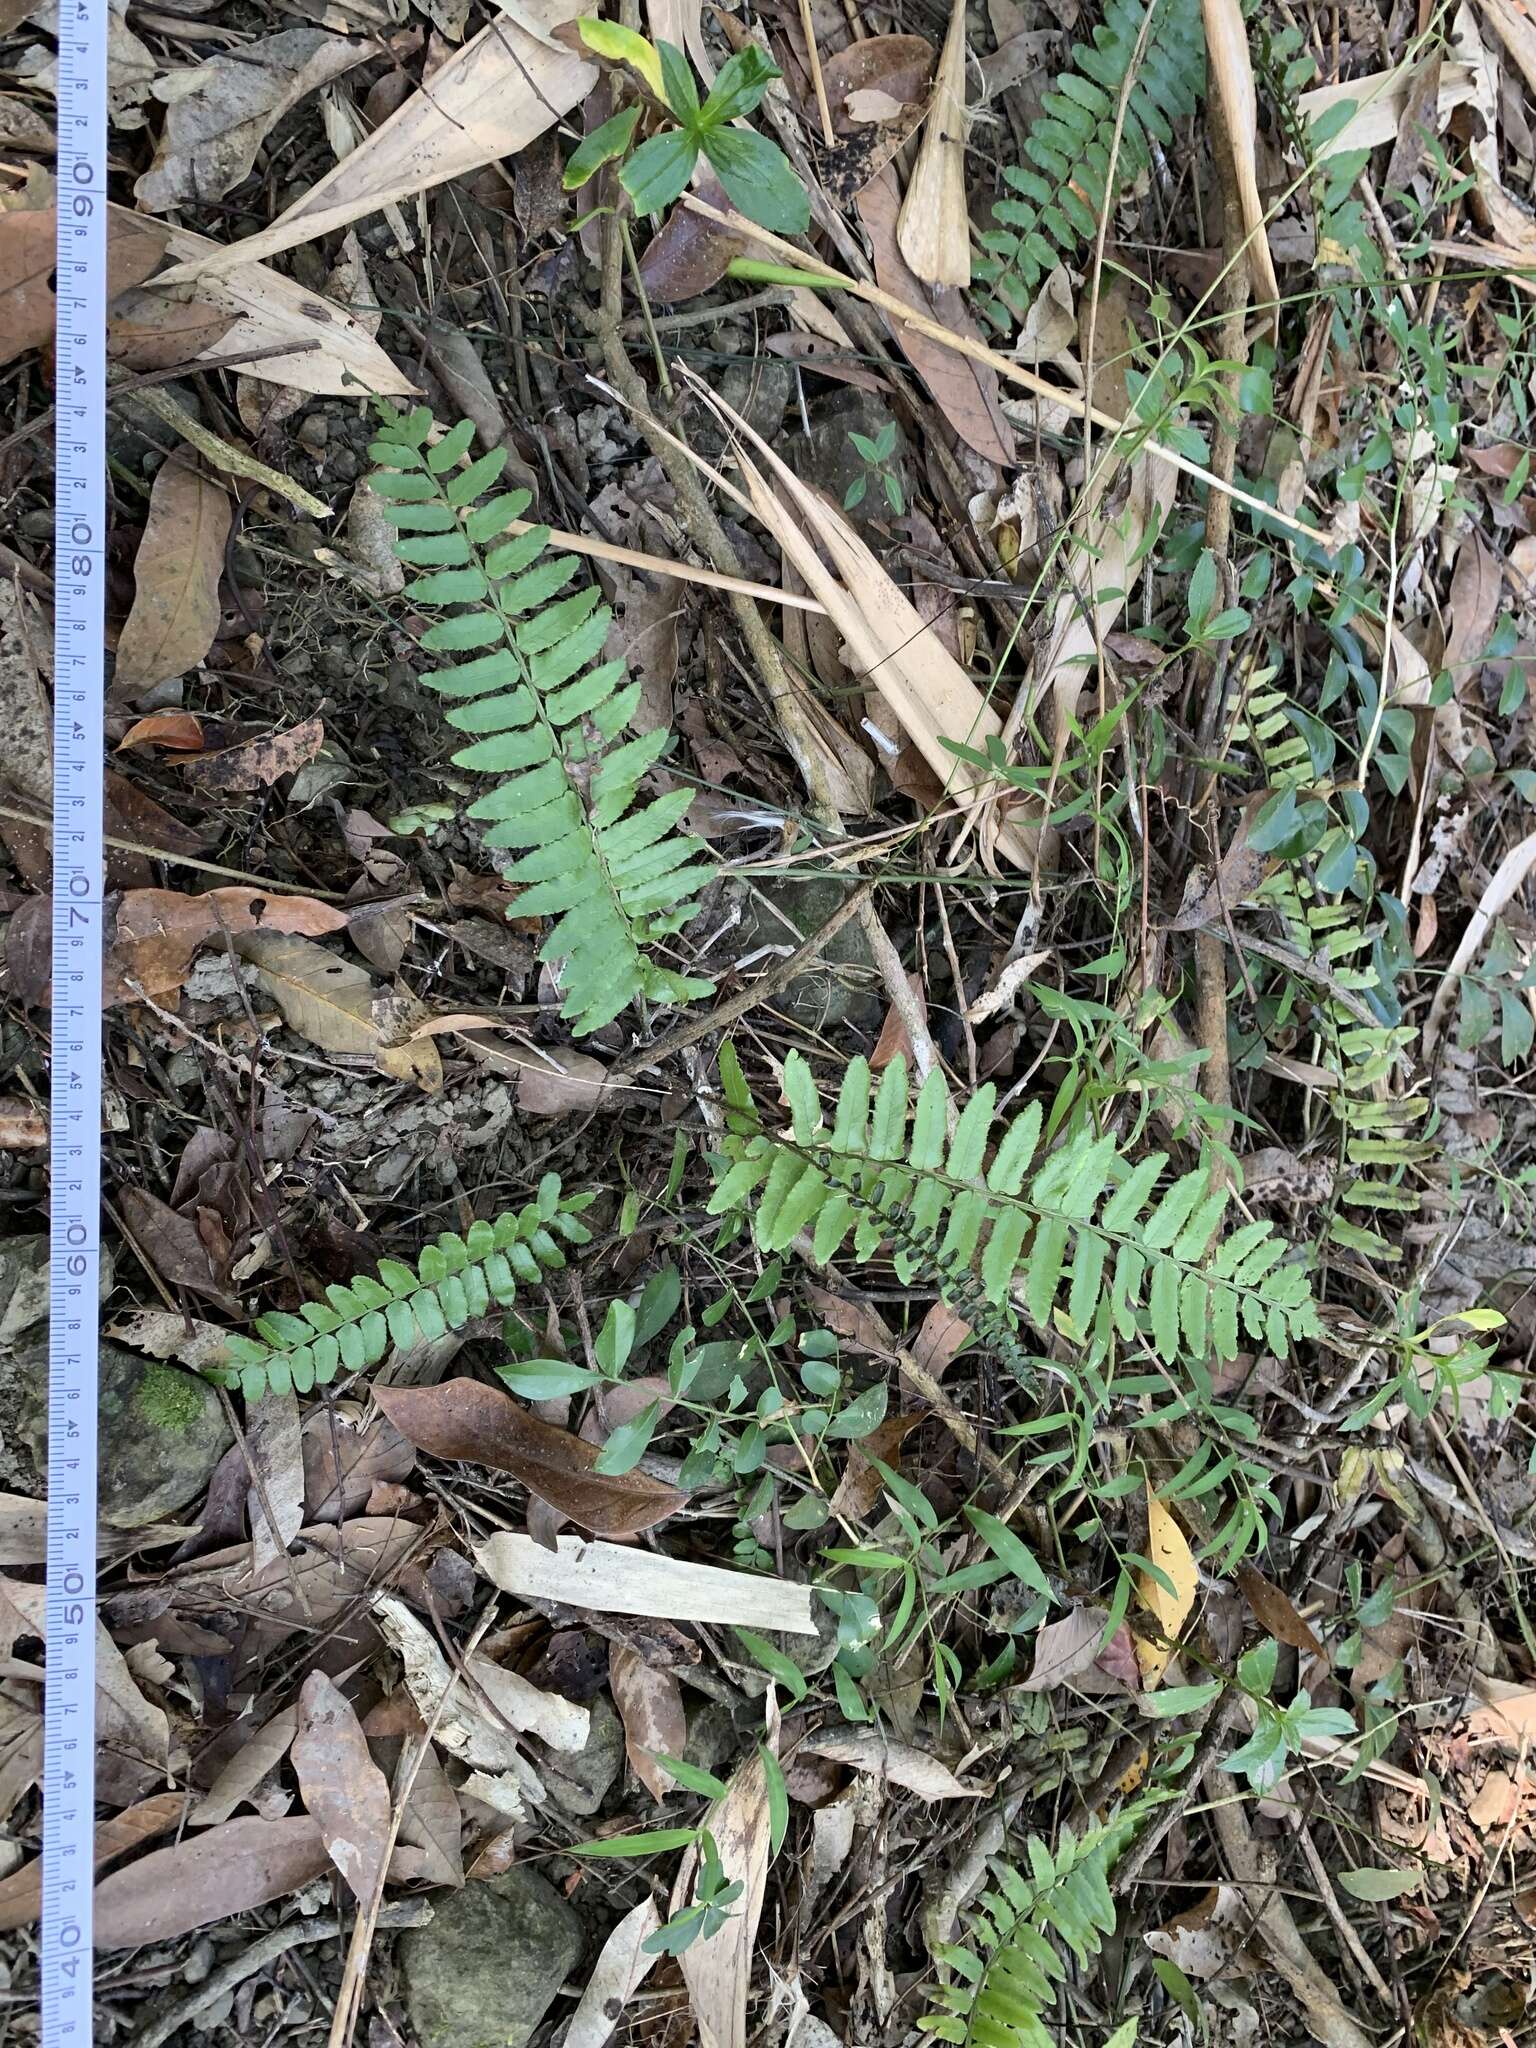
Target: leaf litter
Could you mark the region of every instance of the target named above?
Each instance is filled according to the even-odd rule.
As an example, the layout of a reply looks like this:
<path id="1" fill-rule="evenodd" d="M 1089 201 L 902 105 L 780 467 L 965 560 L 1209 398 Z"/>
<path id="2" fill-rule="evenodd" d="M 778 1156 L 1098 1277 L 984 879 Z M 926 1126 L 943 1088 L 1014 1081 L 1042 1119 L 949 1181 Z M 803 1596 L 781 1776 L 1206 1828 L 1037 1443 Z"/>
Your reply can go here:
<path id="1" fill-rule="evenodd" d="M 1030 2037 L 1067 2010 L 1106 2039 L 1504 2042 L 1529 2022 L 1531 1751 L 1529 1314 L 1536 510 L 1527 452 L 1536 40 L 1510 0 L 1261 19 L 1223 0 L 748 10 L 547 0 L 237 14 L 217 0 L 176 17 L 110 10 L 107 1097 L 102 1142 L 114 1276 L 101 1386 L 114 1498 L 101 1544 L 96 1851 L 111 2026 L 178 2025 L 220 2042 L 275 2023 L 344 2039 L 862 2043 Z M 41 1641 L 48 1081 L 54 10 L 14 8 L 1 128 L 0 355 L 13 381 L 0 599 L 1 1168 L 14 1235 L 1 1250 L 1 1914 L 13 1997 L 35 1994 Z M 369 395 L 432 410 L 430 477 L 505 456 L 502 546 L 547 523 L 591 561 L 536 586 L 496 689 L 592 690 L 548 730 L 435 674 L 479 601 L 442 524 L 397 522 Z M 628 762 L 655 830 L 618 923 L 654 977 L 587 1031 L 565 1009 L 579 919 L 564 871 L 507 873 L 558 769 L 567 821 L 600 819 Z M 709 883 L 672 917 L 661 814 L 687 803 Z M 1293 1329 L 1235 1275 L 1272 1245 L 1316 1307 Z M 1026 1952 L 1060 1989 L 1037 2014 L 993 1999 Z M 602 731 L 599 655 L 638 686 Z M 284 1959 L 323 1905 L 345 1938 Z"/>

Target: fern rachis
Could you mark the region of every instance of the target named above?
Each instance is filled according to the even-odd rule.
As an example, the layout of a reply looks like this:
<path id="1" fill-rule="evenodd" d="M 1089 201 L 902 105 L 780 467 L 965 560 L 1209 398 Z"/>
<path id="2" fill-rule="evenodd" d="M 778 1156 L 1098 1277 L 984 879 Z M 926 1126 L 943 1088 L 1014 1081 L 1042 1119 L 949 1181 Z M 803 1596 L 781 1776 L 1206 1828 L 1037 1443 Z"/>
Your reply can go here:
<path id="1" fill-rule="evenodd" d="M 1058 77 L 1024 143 L 1028 166 L 1006 167 L 1003 174 L 1012 194 L 993 207 L 999 227 L 981 236 L 989 257 L 977 270 L 995 297 L 986 309 L 1001 327 L 1023 318 L 1039 282 L 1059 264 L 1093 242 L 1106 209 L 1151 165 L 1153 146 L 1172 144 L 1173 122 L 1193 114 L 1204 89 L 1204 40 L 1200 0 L 1109 0 L 1090 41 L 1074 44 L 1072 66 Z M 1146 39 L 1141 36 L 1148 6 L 1154 11 Z"/>
<path id="2" fill-rule="evenodd" d="M 817 1260 L 830 1261 L 850 1241 L 855 1261 L 869 1261 L 887 1238 L 896 1242 L 895 1269 L 903 1284 L 922 1272 L 967 1319 L 974 1298 L 1002 1322 L 1005 1353 L 1016 1356 L 1007 1332 L 1019 1308 L 1034 1326 L 1106 1352 L 1115 1340 L 1147 1342 L 1160 1360 L 1237 1357 L 1243 1333 L 1279 1352 L 1318 1327 L 1306 1269 L 1266 1220 L 1250 1222 L 1216 1243 L 1232 1194 L 1197 1167 L 1158 1192 L 1167 1156 L 1156 1152 L 1131 1165 L 1112 1139 L 1087 1130 L 1066 1139 L 1030 1173 L 1043 1125 L 1038 1103 L 995 1130 L 996 1090 L 988 1083 L 973 1095 L 948 1135 L 948 1085 L 936 1068 L 909 1107 L 906 1061 L 892 1060 L 875 1091 L 866 1059 L 850 1062 L 829 1122 L 808 1066 L 796 1051 L 786 1058 L 783 1083 L 792 1129 L 782 1138 L 764 1129 L 730 1046 L 720 1055 L 729 1129 L 711 1213 L 750 1209 L 758 1245 L 767 1252 L 784 1251 L 804 1230 Z"/>
<path id="3" fill-rule="evenodd" d="M 609 1022 L 637 996 L 672 1005 L 709 993 L 713 984 L 660 966 L 648 948 L 686 923 L 713 871 L 699 841 L 677 830 L 693 793 L 677 789 L 634 808 L 640 783 L 670 742 L 665 729 L 621 740 L 639 701 L 641 684 L 626 681 L 622 661 L 600 661 L 611 619 L 595 585 L 561 597 L 578 566 L 575 556 L 549 553 L 547 527 L 506 537 L 530 501 L 521 490 L 477 502 L 497 481 L 507 455 L 496 448 L 458 471 L 473 431 L 464 421 L 428 448 L 431 413 L 420 410 L 390 418 L 369 451 L 381 467 L 371 479 L 396 533 L 395 552 L 419 574 L 404 590 L 411 603 L 428 607 L 469 606 L 430 625 L 419 642 L 426 651 L 472 657 L 428 674 L 426 685 L 453 701 L 447 721 L 475 739 L 453 756 L 455 765 L 506 779 L 470 805 L 469 816 L 486 824 L 489 847 L 519 850 L 507 878 L 525 884 L 514 914 L 553 919 L 540 956 L 558 968 L 566 1001 L 561 1014 L 587 1033 Z"/>
<path id="4" fill-rule="evenodd" d="M 413 1267 L 393 1258 L 380 1261 L 377 1278 L 357 1275 L 346 1285 L 327 1286 L 324 1301 L 305 1301 L 296 1314 L 273 1311 L 256 1318 L 257 1339 L 234 1335 L 225 1338 L 228 1367 L 209 1370 L 207 1376 L 256 1400 L 269 1390 L 306 1392 L 379 1362 L 392 1345 L 404 1349 L 424 1338 L 431 1341 L 496 1307 L 510 1307 L 521 1285 L 535 1284 L 566 1265 L 564 1246 L 580 1247 L 591 1240 L 580 1216 L 594 1198 L 589 1194 L 564 1196 L 558 1175 L 546 1174 L 532 1203 L 488 1221 L 475 1221 L 463 1235 L 445 1233 L 423 1249 Z"/>

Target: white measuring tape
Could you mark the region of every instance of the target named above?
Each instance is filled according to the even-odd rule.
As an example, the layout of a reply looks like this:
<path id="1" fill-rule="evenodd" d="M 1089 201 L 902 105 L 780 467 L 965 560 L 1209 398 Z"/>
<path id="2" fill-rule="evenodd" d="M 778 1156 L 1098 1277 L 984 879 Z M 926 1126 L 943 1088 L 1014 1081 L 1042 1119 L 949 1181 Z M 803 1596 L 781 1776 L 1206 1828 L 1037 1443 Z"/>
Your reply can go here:
<path id="1" fill-rule="evenodd" d="M 92 2042 L 97 1455 L 102 995 L 105 496 L 105 321 L 107 294 L 107 0 L 62 0 L 58 24 L 56 455 L 52 1022 L 50 1162 L 51 1237 L 47 1508 L 42 2003 L 44 2048 L 88 2048 Z"/>

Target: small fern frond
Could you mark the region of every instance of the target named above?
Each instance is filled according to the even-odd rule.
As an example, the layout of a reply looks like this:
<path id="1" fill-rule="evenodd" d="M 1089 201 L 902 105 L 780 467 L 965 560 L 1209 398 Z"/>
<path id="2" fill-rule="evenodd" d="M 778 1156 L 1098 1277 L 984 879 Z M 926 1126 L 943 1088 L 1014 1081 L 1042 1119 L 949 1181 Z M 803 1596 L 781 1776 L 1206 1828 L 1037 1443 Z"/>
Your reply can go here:
<path id="1" fill-rule="evenodd" d="M 1130 1830 L 1122 1820 L 1078 1838 L 1064 1828 L 1054 1855 L 1037 1836 L 1028 1839 L 1029 1872 L 993 1861 L 994 1887 L 982 1893 L 973 1910 L 973 1940 L 969 1945 L 944 1945 L 936 1958 L 953 1974 L 934 1994 L 938 2008 L 918 2021 L 921 2030 L 960 2048 L 1054 2048 L 1054 2037 L 1041 2018 L 1066 1970 L 1054 1943 L 1062 1943 L 1081 1967 L 1087 1967 L 1116 1926 L 1116 1915 L 1108 1884 L 1109 1871 Z"/>
<path id="2" fill-rule="evenodd" d="M 1166 147 L 1173 141 L 1173 123 L 1193 114 L 1204 90 L 1205 50 L 1200 0 L 1109 0 L 1090 42 L 1073 45 L 1073 66 L 1059 75 L 1025 141 L 1026 167 L 1005 167 L 1003 176 L 1016 197 L 1002 199 L 993 210 L 1000 227 L 981 237 L 988 254 L 976 269 L 994 296 L 986 310 L 999 326 L 1009 327 L 1024 316 L 1042 277 L 1095 239 L 1102 216 L 1150 165 L 1154 143 Z M 1116 116 L 1149 5 L 1155 12 L 1126 105 L 1117 148 L 1115 142 Z"/>
<path id="3" fill-rule="evenodd" d="M 1001 1124 L 991 1083 L 976 1091 L 949 1131 L 949 1095 L 942 1071 L 934 1069 L 909 1107 L 907 1063 L 893 1059 L 874 1093 L 867 1059 L 850 1062 L 829 1122 L 807 1063 L 793 1050 L 784 1063 L 783 1087 L 792 1117 L 788 1135 L 765 1131 L 731 1046 L 725 1045 L 719 1063 L 728 1112 L 722 1171 L 709 1206 L 712 1214 L 750 1209 L 756 1241 L 765 1252 L 780 1252 L 807 1231 L 817 1261 L 829 1262 L 850 1242 L 855 1261 L 868 1262 L 887 1239 L 903 1285 L 920 1272 L 931 1279 L 956 1311 L 974 1322 L 973 1301 L 1107 1352 L 1114 1338 L 1147 1342 L 1161 1360 L 1237 1358 L 1243 1334 L 1280 1354 L 1319 1327 L 1306 1269 L 1267 1220 L 1253 1221 L 1220 1238 L 1232 1193 L 1198 1167 L 1160 1188 L 1168 1156 L 1157 1151 L 1132 1164 L 1119 1154 L 1114 1137 L 1082 1130 L 1035 1163 L 1043 1119 L 1038 1102 Z"/>
<path id="4" fill-rule="evenodd" d="M 272 1311 L 255 1319 L 260 1341 L 233 1334 L 225 1340 L 229 1365 L 206 1373 L 217 1383 L 240 1389 L 248 1401 L 269 1392 L 304 1392 L 330 1383 L 340 1371 L 355 1372 L 377 1363 L 392 1345 L 403 1349 L 422 1339 L 433 1340 L 514 1300 L 520 1284 L 534 1285 L 567 1263 L 563 1246 L 584 1246 L 591 1238 L 579 1215 L 594 1199 L 589 1193 L 565 1197 L 557 1174 L 543 1177 L 535 1201 L 490 1221 L 474 1221 L 463 1236 L 446 1232 L 422 1250 L 414 1266 L 392 1259 L 380 1261 L 377 1278 L 355 1276 L 348 1285 L 328 1285 L 324 1302 L 304 1302 L 296 1315 Z"/>
<path id="5" fill-rule="evenodd" d="M 693 793 L 679 788 L 634 809 L 640 783 L 670 743 L 666 728 L 621 741 L 640 699 L 640 682 L 626 682 L 623 661 L 601 661 L 611 616 L 595 585 L 561 597 L 579 564 L 573 555 L 548 553 L 549 529 L 538 527 L 509 539 L 505 529 L 528 508 L 527 492 L 509 492 L 478 503 L 499 478 L 507 453 L 498 447 L 458 470 L 474 430 L 464 421 L 428 448 L 432 417 L 425 408 L 389 419 L 370 449 L 399 559 L 421 573 L 404 590 L 411 603 L 430 608 L 460 607 L 427 628 L 420 643 L 427 652 L 472 655 L 423 679 L 454 704 L 447 721 L 476 739 L 453 757 L 455 765 L 504 779 L 469 806 L 469 817 L 488 823 L 487 846 L 520 851 L 504 874 L 525 886 L 513 914 L 553 919 L 540 956 L 557 967 L 565 999 L 561 1014 L 585 1034 L 609 1022 L 637 996 L 675 1005 L 709 993 L 713 984 L 661 966 L 647 948 L 688 921 L 713 870 L 699 841 L 677 830 Z"/>

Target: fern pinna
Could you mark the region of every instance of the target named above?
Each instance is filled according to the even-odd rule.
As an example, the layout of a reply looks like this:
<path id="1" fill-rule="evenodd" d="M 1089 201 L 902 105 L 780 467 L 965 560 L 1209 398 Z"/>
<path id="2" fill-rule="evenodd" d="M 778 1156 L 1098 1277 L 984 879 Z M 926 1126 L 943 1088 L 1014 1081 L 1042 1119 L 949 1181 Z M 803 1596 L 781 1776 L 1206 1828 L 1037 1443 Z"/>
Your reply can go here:
<path id="1" fill-rule="evenodd" d="M 1028 1839 L 1029 1874 L 996 1861 L 991 1865 L 995 1886 L 983 1893 L 972 1915 L 972 1943 L 942 1946 L 936 1958 L 953 1974 L 935 1994 L 937 2008 L 917 2022 L 923 2031 L 962 2048 L 1054 2048 L 1055 2036 L 1041 2020 L 1066 1969 L 1050 1936 L 1057 1936 L 1085 1968 L 1115 1928 L 1116 1915 L 1108 1884 L 1108 1871 L 1129 1831 L 1121 1820 L 1078 1837 L 1064 1827 L 1054 1855 L 1036 1836 Z"/>
<path id="2" fill-rule="evenodd" d="M 1074 44 L 1072 66 L 1057 77 L 1054 91 L 1043 96 L 1043 116 L 1032 124 L 1024 145 L 1028 167 L 1004 167 L 1003 176 L 1016 197 L 1001 199 L 992 210 L 999 227 L 980 237 L 989 255 L 978 264 L 978 276 L 994 296 L 985 309 L 1001 328 L 1023 318 L 1042 277 L 1096 239 L 1101 218 L 1150 165 L 1154 144 L 1172 145 L 1174 122 L 1193 114 L 1204 90 L 1205 54 L 1201 0 L 1109 0 L 1090 43 Z M 1125 91 L 1149 6 L 1153 14 L 1131 91 Z M 1117 148 L 1114 129 L 1123 96 L 1126 103 Z"/>
<path id="3" fill-rule="evenodd" d="M 414 605 L 458 608 L 426 629 L 419 642 L 426 652 L 474 656 L 426 675 L 427 686 L 456 701 L 448 722 L 478 739 L 454 755 L 455 765 L 506 779 L 470 805 L 469 817 L 488 822 L 487 846 L 523 850 L 504 873 L 525 886 L 514 914 L 554 919 L 540 956 L 557 967 L 565 999 L 562 1014 L 584 1033 L 606 1024 L 638 996 L 673 1005 L 710 992 L 712 984 L 663 967 L 647 948 L 688 921 L 712 872 L 699 841 L 676 831 L 693 793 L 681 788 L 634 809 L 639 784 L 670 742 L 666 729 L 619 741 L 639 702 L 641 683 L 626 683 L 622 660 L 599 662 L 611 619 L 595 585 L 555 601 L 579 566 L 576 556 L 548 553 L 549 529 L 538 526 L 508 539 L 505 529 L 528 509 L 528 492 L 514 491 L 477 503 L 498 481 L 507 451 L 495 448 L 460 469 L 474 430 L 465 420 L 428 447 L 432 416 L 425 408 L 389 418 L 369 452 L 381 466 L 371 480 L 397 533 L 394 549 L 404 564 L 426 570 L 403 593 Z"/>
<path id="4" fill-rule="evenodd" d="M 1031 1171 L 1043 1127 L 1039 1102 L 999 1126 L 993 1084 L 977 1089 L 949 1131 L 949 1094 L 942 1071 L 932 1070 L 910 1108 L 906 1062 L 895 1058 L 874 1093 L 868 1060 L 851 1061 L 829 1122 L 807 1062 L 791 1050 L 782 1071 L 792 1130 L 782 1137 L 765 1130 L 730 1044 L 719 1059 L 728 1123 L 712 1214 L 749 1209 L 762 1250 L 780 1252 L 807 1231 L 817 1261 L 831 1261 L 851 1237 L 854 1259 L 867 1261 L 889 1239 L 903 1285 L 920 1272 L 974 1325 L 973 1300 L 1009 1324 L 1019 1307 L 1034 1326 L 1107 1353 L 1114 1339 L 1146 1341 L 1161 1360 L 1238 1356 L 1241 1331 L 1280 1354 L 1319 1327 L 1306 1269 L 1267 1220 L 1249 1222 L 1215 1245 L 1232 1196 L 1199 1167 L 1157 1192 L 1168 1156 L 1155 1151 L 1131 1165 L 1112 1136 L 1087 1130 L 1065 1139 Z"/>
<path id="5" fill-rule="evenodd" d="M 511 1306 L 520 1285 L 531 1285 L 567 1264 L 563 1247 L 590 1243 L 590 1233 L 579 1218 L 595 1197 L 589 1193 L 565 1196 L 558 1174 L 542 1178 L 534 1202 L 489 1221 L 476 1220 L 462 1236 L 446 1232 L 422 1250 L 414 1266 L 392 1259 L 380 1260 L 377 1278 L 356 1275 L 347 1285 L 328 1285 L 324 1301 L 304 1302 L 297 1313 L 268 1312 L 255 1320 L 259 1340 L 231 1334 L 224 1339 L 228 1366 L 208 1369 L 206 1376 L 257 1400 L 269 1390 L 306 1392 L 378 1362 L 392 1345 L 405 1349 L 421 1339 L 434 1340 L 497 1307 Z"/>

